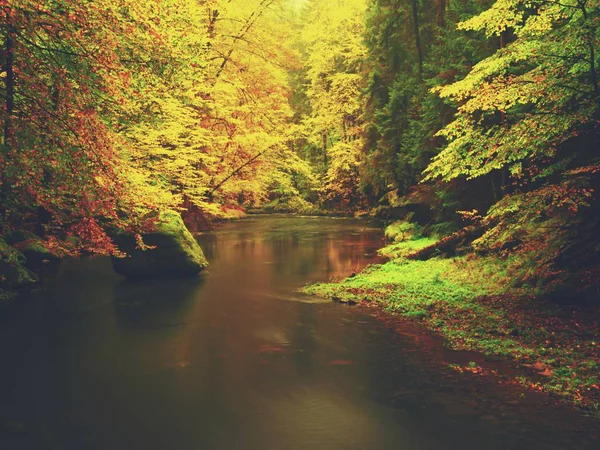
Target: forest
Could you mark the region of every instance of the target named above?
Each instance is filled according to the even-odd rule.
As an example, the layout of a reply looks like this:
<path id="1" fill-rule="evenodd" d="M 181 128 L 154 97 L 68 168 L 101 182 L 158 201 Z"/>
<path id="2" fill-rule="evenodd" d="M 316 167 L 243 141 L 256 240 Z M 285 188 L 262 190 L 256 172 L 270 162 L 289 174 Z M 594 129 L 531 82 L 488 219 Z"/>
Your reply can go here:
<path id="1" fill-rule="evenodd" d="M 598 300 L 600 293 L 600 55 L 600 2 L 591 0 L 0 0 L 0 119 L 2 135 L 0 153 L 0 302 L 15 301 L 15 293 L 43 278 L 40 273 L 48 260 L 105 255 L 117 260 L 161 245 L 151 237 L 165 216 L 179 218 L 192 233 L 206 231 L 220 222 L 265 213 L 373 218 L 385 221 L 388 246 L 379 251 L 389 262 L 338 281 L 306 287 L 307 292 L 349 303 L 377 302 L 446 336 L 454 347 L 513 358 L 548 376 L 542 381 L 522 381 L 531 388 L 551 393 L 598 415 L 600 402 Z"/>

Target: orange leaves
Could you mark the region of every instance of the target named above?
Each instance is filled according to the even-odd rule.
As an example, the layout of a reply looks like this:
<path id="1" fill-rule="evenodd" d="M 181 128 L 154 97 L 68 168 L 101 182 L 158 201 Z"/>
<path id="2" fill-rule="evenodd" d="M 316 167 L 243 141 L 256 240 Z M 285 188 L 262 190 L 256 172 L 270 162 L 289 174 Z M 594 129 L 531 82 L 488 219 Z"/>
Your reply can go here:
<path id="1" fill-rule="evenodd" d="M 125 15 L 124 3 L 107 0 L 84 2 L 65 0 L 50 3 L 21 0 L 11 2 L 12 25 L 20 30 L 16 40 L 15 76 L 17 89 L 13 124 L 15 149 L 3 168 L 3 184 L 12 186 L 3 207 L 12 211 L 11 220 L 20 221 L 38 209 L 45 211 L 50 218 L 43 224 L 49 235 L 63 239 L 72 233 L 80 238 L 81 248 L 90 251 L 111 252 L 111 242 L 104 230 L 107 226 L 122 227 L 136 214 L 137 205 L 122 162 L 123 142 L 117 134 L 115 124 L 125 125 L 124 106 L 130 104 L 129 98 L 133 66 L 126 66 L 122 60 L 125 55 L 136 59 L 128 37 L 119 33 L 130 24 Z M 143 208 L 151 207 L 152 202 L 145 202 Z"/>

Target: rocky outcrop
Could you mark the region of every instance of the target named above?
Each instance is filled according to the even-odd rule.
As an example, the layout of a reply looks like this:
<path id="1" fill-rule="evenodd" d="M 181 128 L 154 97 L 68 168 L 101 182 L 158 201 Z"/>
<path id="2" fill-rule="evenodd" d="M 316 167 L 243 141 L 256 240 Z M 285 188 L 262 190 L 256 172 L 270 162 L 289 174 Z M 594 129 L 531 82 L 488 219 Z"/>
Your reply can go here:
<path id="1" fill-rule="evenodd" d="M 112 257 L 113 269 L 119 274 L 131 278 L 145 278 L 161 276 L 184 277 L 195 276 L 208 265 L 207 261 L 200 246 L 186 227 L 179 213 L 169 211 L 161 213 L 156 219 L 153 231 L 143 235 L 142 240 L 147 249 L 141 249 L 132 234 L 124 233 L 118 233 L 114 240 L 119 249 L 124 255 Z"/>

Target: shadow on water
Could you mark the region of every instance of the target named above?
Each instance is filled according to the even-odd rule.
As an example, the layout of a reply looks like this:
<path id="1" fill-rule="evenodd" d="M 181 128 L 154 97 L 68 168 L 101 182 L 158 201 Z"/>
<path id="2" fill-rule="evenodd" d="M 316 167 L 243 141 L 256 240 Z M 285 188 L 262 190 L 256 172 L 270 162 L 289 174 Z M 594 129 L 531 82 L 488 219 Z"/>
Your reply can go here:
<path id="1" fill-rule="evenodd" d="M 555 406 L 550 398 L 499 383 L 492 377 L 455 373 L 447 365 L 466 356 L 444 349 L 440 340 L 425 333 L 415 324 L 384 320 L 372 311 L 346 307 L 296 293 L 306 283 L 344 277 L 378 260 L 375 250 L 382 245 L 382 233 L 373 223 L 348 219 L 274 217 L 249 218 L 198 237 L 212 265 L 198 278 L 190 280 L 152 280 L 129 283 L 113 273 L 108 258 L 65 262 L 57 279 L 31 297 L 0 326 L 0 400 L 0 449 L 19 450 L 57 449 L 64 450 L 214 450 L 352 450 L 543 450 L 598 450 L 598 423 L 585 420 L 572 411 Z"/>
<path id="2" fill-rule="evenodd" d="M 184 326 L 186 322 L 186 315 L 192 306 L 196 293 L 201 289 L 205 280 L 199 277 L 190 279 L 156 280 L 134 281 L 126 280 L 121 281 L 114 285 L 113 303 L 117 324 L 122 331 L 133 330 L 154 329 L 158 327 L 173 327 Z"/>

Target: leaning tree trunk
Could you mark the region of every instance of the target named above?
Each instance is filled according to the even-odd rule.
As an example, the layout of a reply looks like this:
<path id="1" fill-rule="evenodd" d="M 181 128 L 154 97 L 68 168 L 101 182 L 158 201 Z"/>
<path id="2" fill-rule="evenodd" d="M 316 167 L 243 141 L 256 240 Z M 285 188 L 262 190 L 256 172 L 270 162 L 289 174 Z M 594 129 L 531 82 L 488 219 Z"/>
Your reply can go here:
<path id="1" fill-rule="evenodd" d="M 4 86 L 5 94 L 4 103 L 3 146 L 3 153 L 5 167 L 12 150 L 14 137 L 14 130 L 13 121 L 15 97 L 14 47 L 14 31 L 9 23 L 7 26 L 4 47 L 5 58 L 4 73 Z M 5 171 L 0 178 L 0 220 L 4 221 L 6 214 L 6 204 L 10 190 L 10 181 L 6 177 Z"/>
<path id="2" fill-rule="evenodd" d="M 14 111 L 15 85 L 14 64 L 14 31 L 9 28 L 6 33 L 5 44 L 5 106 L 4 129 L 4 143 L 7 152 L 11 147 L 13 134 L 13 125 L 12 118 Z"/>
<path id="3" fill-rule="evenodd" d="M 408 256 L 407 259 L 420 260 L 426 260 L 434 256 L 444 254 L 449 255 L 453 255 L 457 254 L 460 247 L 469 245 L 476 239 L 482 236 L 488 228 L 490 224 L 483 222 L 477 224 L 468 226 L 442 239 L 438 242 L 430 246 L 424 248 Z"/>
<path id="4" fill-rule="evenodd" d="M 418 62 L 418 74 L 419 82 L 422 82 L 423 76 L 423 56 L 420 35 L 420 30 L 418 14 L 418 0 L 411 0 L 415 38 L 415 43 L 417 52 Z"/>
<path id="5" fill-rule="evenodd" d="M 445 20 L 446 0 L 438 0 L 437 5 L 437 24 L 440 28 L 444 28 L 445 26 Z"/>

